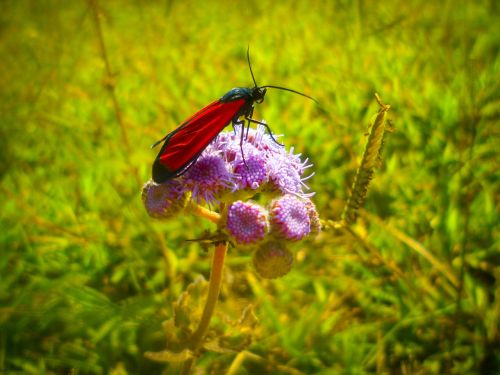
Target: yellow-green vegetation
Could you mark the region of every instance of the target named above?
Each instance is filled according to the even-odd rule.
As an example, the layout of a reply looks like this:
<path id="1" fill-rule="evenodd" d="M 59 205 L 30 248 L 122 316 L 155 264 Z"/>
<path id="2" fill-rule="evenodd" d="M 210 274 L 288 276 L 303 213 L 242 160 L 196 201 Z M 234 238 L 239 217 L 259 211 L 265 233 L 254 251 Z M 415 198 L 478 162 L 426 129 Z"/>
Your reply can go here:
<path id="1" fill-rule="evenodd" d="M 173 363 L 155 362 L 151 356 L 167 348 L 175 353 L 177 340 L 190 332 L 173 332 L 181 324 L 195 328 L 206 296 L 200 274 L 208 279 L 213 249 L 193 240 L 215 227 L 197 217 L 185 216 L 158 222 L 148 216 L 141 202 L 141 185 L 150 178 L 150 168 L 157 151 L 149 146 L 199 109 L 236 86 L 253 86 L 245 58 L 248 44 L 257 83 L 287 86 L 316 97 L 321 105 L 283 91 L 269 91 L 263 104 L 257 105 L 254 118 L 266 120 L 274 132 L 286 135 L 281 140 L 314 162 L 315 175 L 308 183 L 316 193 L 314 200 L 326 227 L 319 235 L 294 247 L 295 262 L 291 272 L 282 279 L 264 280 L 255 273 L 250 254 L 231 247 L 227 253 L 219 302 L 207 336 L 206 352 L 195 361 L 194 368 L 213 374 L 498 374 L 500 370 L 498 322 L 500 318 L 499 184 L 500 62 L 499 3 L 495 1 L 195 1 L 72 1 L 4 0 L 0 6 L 0 374 L 175 374 L 191 353 L 179 352 Z M 383 137 L 383 150 L 362 208 L 344 224 L 340 221 L 373 124 L 380 107 L 373 94 L 377 93 L 391 108 L 384 115 L 394 129 Z"/>

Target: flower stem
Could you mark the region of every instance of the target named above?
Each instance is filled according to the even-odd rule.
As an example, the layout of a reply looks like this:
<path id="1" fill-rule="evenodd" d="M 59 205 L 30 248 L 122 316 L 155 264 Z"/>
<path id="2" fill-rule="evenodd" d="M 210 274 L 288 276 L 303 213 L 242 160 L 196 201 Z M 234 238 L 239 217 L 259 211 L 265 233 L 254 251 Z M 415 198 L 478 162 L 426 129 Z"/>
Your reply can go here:
<path id="1" fill-rule="evenodd" d="M 201 346 L 205 335 L 208 329 L 218 298 L 220 290 L 225 256 L 227 251 L 227 243 L 220 243 L 222 244 L 217 244 L 214 253 L 212 263 L 212 268 L 209 283 L 208 295 L 199 325 L 191 338 L 190 349 L 194 351 L 198 350 Z M 181 375 L 186 375 L 190 374 L 191 368 L 194 362 L 194 358 L 189 358 L 183 365 Z"/>
<path id="2" fill-rule="evenodd" d="M 221 216 L 216 212 L 210 210 L 200 205 L 193 203 L 191 206 L 192 213 L 196 215 L 204 218 L 207 219 L 216 224 L 218 224 L 220 220 Z"/>

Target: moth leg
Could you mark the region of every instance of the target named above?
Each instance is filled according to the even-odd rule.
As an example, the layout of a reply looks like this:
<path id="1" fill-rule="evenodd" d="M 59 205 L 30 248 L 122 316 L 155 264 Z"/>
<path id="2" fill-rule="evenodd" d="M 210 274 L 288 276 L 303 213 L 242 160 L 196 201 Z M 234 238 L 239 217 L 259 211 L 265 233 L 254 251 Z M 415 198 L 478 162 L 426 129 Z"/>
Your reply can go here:
<path id="1" fill-rule="evenodd" d="M 242 157 L 244 164 L 247 168 L 248 170 L 248 165 L 247 165 L 243 150 L 243 143 L 245 135 L 244 136 L 245 130 L 245 121 L 241 120 L 237 119 L 239 120 L 233 120 L 233 129 L 236 131 L 234 127 L 236 125 L 241 125 L 240 147 Z"/>
<path id="2" fill-rule="evenodd" d="M 271 130 L 268 124 L 266 123 L 255 120 L 252 118 L 246 116 L 245 118 L 250 124 L 250 122 L 262 125 L 263 126 L 266 128 L 269 134 L 269 135 L 274 142 L 280 146 L 284 147 L 284 144 L 279 143 L 273 135 Z"/>

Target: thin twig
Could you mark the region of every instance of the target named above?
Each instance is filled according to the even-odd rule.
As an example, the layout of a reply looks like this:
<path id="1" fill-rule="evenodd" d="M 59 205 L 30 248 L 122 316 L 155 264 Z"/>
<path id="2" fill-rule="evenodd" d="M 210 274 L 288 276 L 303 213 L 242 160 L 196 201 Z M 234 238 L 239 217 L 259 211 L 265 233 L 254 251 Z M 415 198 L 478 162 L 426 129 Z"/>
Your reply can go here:
<path id="1" fill-rule="evenodd" d="M 97 0 L 88 0 L 88 2 L 92 11 L 96 32 L 99 44 L 99 48 L 102 60 L 104 61 L 106 72 L 106 76 L 104 80 L 104 85 L 108 92 L 112 102 L 116 119 L 119 125 L 123 144 L 128 155 L 131 155 L 132 150 L 126 128 L 123 118 L 122 113 L 115 89 L 116 83 L 115 78 L 116 74 L 112 70 L 107 51 L 102 30 L 100 17 L 98 7 Z M 135 176 L 138 186 L 142 184 L 137 170 L 135 167 L 131 167 L 133 175 Z"/>

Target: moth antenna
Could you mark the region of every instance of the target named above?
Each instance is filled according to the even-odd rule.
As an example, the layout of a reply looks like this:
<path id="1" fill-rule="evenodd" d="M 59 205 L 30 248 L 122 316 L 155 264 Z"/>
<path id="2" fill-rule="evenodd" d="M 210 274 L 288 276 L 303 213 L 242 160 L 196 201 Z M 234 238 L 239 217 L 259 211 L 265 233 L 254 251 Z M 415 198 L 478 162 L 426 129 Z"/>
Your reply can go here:
<path id="1" fill-rule="evenodd" d="M 247 51 L 247 59 L 249 67 L 251 74 L 255 87 L 259 87 L 258 86 L 255 79 L 252 69 L 250 59 L 249 50 L 249 46 L 248 44 Z"/>
<path id="2" fill-rule="evenodd" d="M 265 85 L 267 86 L 263 86 L 260 88 L 272 88 L 291 92 L 300 95 L 309 99 L 313 101 L 318 104 L 319 104 L 318 100 L 310 96 L 295 90 L 283 87 L 270 85 Z"/>

